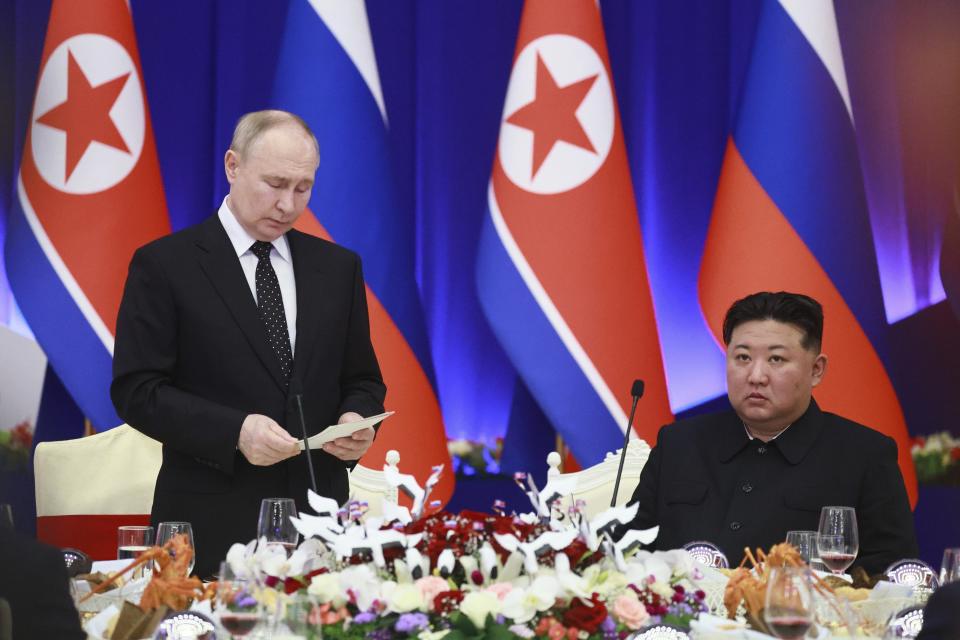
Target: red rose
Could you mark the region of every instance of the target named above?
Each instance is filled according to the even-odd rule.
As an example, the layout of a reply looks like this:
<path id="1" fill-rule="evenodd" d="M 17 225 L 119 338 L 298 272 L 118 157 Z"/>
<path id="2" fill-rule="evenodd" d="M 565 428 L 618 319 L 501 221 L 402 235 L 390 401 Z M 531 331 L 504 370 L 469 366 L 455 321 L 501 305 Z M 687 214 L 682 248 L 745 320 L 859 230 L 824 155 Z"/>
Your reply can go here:
<path id="1" fill-rule="evenodd" d="M 575 627 L 584 631 L 590 634 L 594 633 L 608 616 L 607 610 L 605 606 L 595 594 L 592 601 L 584 601 L 578 598 L 574 598 L 571 602 L 571 605 L 564 615 L 563 622 L 567 627 Z"/>
<path id="2" fill-rule="evenodd" d="M 960 447 L 956 447 L 952 449 L 950 453 L 950 457 L 952 461 L 960 461 Z"/>

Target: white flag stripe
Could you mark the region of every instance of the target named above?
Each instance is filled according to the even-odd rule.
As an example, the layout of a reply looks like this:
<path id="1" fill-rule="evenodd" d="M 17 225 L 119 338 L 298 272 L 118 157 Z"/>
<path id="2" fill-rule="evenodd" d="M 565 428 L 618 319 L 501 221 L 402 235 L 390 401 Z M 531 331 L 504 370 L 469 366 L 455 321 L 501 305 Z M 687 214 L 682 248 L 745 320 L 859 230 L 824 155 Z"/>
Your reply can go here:
<path id="1" fill-rule="evenodd" d="M 21 206 L 27 220 L 41 248 L 63 284 L 85 317 L 112 357 L 114 349 L 114 337 L 90 302 L 48 237 L 29 200 L 22 179 L 22 175 L 18 175 L 18 193 Z"/>
<path id="2" fill-rule="evenodd" d="M 309 0 L 310 4 L 332 33 L 354 64 L 364 80 L 378 106 L 385 126 L 389 124 L 375 56 L 364 0 Z"/>
<path id="3" fill-rule="evenodd" d="M 626 431 L 627 416 L 590 358 L 564 319 L 523 254 L 507 225 L 499 208 L 492 183 L 488 187 L 488 197 L 489 207 L 494 226 L 503 245 L 511 259 L 537 303 L 577 364 L 613 418 L 621 433 Z"/>

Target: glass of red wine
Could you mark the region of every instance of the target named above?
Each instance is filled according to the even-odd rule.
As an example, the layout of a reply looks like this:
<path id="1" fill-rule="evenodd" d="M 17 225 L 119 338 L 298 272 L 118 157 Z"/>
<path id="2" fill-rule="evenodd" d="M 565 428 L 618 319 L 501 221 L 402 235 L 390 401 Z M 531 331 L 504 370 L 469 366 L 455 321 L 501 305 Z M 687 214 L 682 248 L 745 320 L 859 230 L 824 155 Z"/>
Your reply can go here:
<path id="1" fill-rule="evenodd" d="M 806 568 L 786 566 L 772 569 L 767 586 L 763 615 L 769 631 L 776 637 L 786 640 L 803 638 L 813 623 L 814 615 L 814 605 Z"/>
<path id="2" fill-rule="evenodd" d="M 217 586 L 217 607 L 219 615 L 220 625 L 233 637 L 243 637 L 249 634 L 260 622 L 263 618 L 263 609 L 256 595 L 256 585 L 253 580 L 234 572 L 228 562 L 223 562 L 220 567 L 219 579 Z"/>
<path id="3" fill-rule="evenodd" d="M 268 545 L 276 544 L 284 548 L 288 556 L 296 549 L 299 534 L 290 519 L 291 515 L 296 515 L 296 507 L 293 499 L 285 498 L 264 498 L 261 503 L 258 525 L 258 539 L 265 539 Z"/>
<path id="4" fill-rule="evenodd" d="M 824 506 L 821 511 L 819 530 L 818 547 L 820 554 L 820 559 L 834 574 L 842 575 L 855 559 L 859 549 L 856 515 L 853 507 L 837 506 Z"/>

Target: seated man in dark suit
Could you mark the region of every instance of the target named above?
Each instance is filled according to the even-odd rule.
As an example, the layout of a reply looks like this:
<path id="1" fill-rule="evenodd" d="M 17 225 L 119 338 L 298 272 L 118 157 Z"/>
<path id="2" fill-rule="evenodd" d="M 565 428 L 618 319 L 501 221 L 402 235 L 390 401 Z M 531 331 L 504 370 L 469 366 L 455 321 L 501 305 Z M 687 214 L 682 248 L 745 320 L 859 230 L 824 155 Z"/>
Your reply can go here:
<path id="1" fill-rule="evenodd" d="M 631 526 L 638 528 L 661 526 L 654 548 L 671 550 L 693 540 L 708 540 L 719 546 L 733 563 L 739 563 L 745 547 L 766 549 L 784 540 L 788 530 L 817 530 L 821 507 L 829 505 L 855 506 L 859 529 L 859 553 L 855 563 L 873 574 L 882 571 L 890 562 L 918 554 L 911 512 L 898 464 L 896 443 L 884 434 L 822 410 L 812 398 L 812 390 L 823 380 L 828 358 L 821 351 L 823 315 L 820 303 L 804 295 L 762 292 L 735 302 L 724 317 L 723 336 L 727 349 L 727 385 L 731 411 L 690 418 L 662 428 L 630 502 L 639 502 L 639 511 Z"/>
<path id="2" fill-rule="evenodd" d="M 61 552 L 55 548 L 17 534 L 13 531 L 0 526 L 0 597 L 8 601 L 12 615 L 12 636 L 15 640 L 48 638 L 65 639 L 84 639 L 86 635 L 81 628 L 79 615 L 71 599 L 66 568 Z"/>

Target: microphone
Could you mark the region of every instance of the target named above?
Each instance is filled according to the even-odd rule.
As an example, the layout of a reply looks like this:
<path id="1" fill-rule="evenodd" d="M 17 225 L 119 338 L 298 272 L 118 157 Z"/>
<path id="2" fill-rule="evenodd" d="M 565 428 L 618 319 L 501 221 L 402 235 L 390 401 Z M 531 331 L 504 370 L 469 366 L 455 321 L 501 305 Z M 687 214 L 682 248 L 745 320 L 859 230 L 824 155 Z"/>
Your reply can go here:
<path id="1" fill-rule="evenodd" d="M 302 406 L 302 399 L 301 386 L 298 380 L 292 379 L 290 384 L 297 407 L 299 420 L 304 444 L 304 452 L 306 456 L 311 485 L 312 490 L 319 495 L 317 487 L 316 477 L 313 465 L 310 446 L 305 421 L 304 412 Z"/>
<path id="2" fill-rule="evenodd" d="M 624 442 L 621 451 L 621 457 L 617 474 L 610 507 L 614 507 L 616 504 L 618 490 L 624 466 L 626 452 L 639 399 L 643 396 L 644 390 L 644 382 L 640 379 L 636 379 L 631 386 L 632 404 L 631 411 L 625 433 Z"/>

